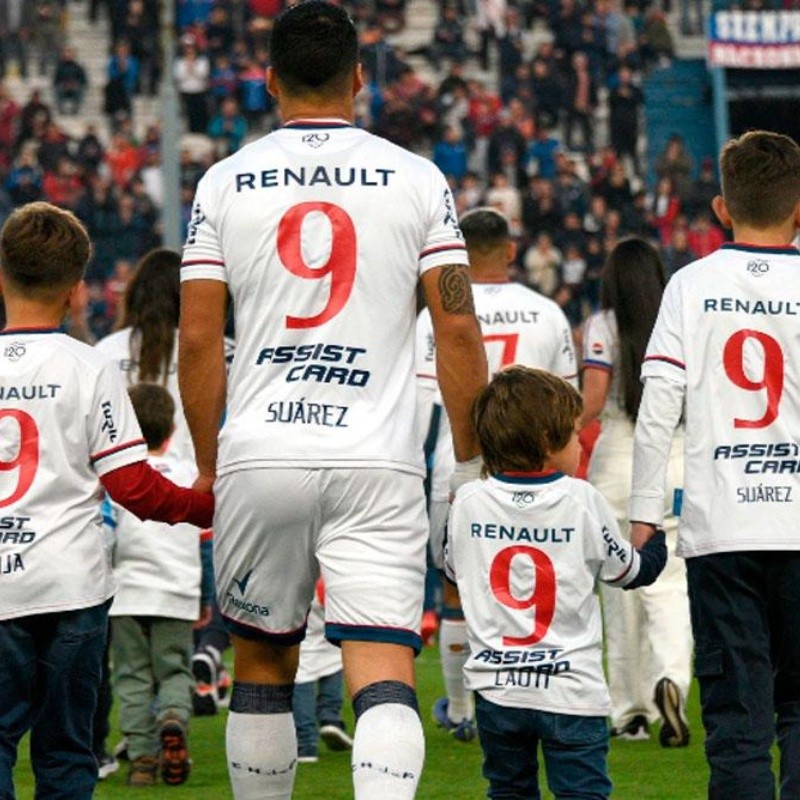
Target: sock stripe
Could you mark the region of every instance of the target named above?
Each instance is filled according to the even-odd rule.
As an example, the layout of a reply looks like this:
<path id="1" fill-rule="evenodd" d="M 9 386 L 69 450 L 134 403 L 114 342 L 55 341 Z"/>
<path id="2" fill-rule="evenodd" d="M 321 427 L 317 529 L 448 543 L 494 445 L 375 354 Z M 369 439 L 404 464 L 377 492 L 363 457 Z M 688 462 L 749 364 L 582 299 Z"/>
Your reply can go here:
<path id="1" fill-rule="evenodd" d="M 383 704 L 399 704 L 409 707 L 419 716 L 419 711 L 416 693 L 412 687 L 400 681 L 386 680 L 367 685 L 356 693 L 351 700 L 357 722 L 361 715 L 371 708 Z"/>
<path id="2" fill-rule="evenodd" d="M 278 685 L 273 685 L 246 683 L 234 681 L 230 704 L 230 711 L 234 713 L 249 714 L 272 714 L 291 713 L 294 684 Z"/>

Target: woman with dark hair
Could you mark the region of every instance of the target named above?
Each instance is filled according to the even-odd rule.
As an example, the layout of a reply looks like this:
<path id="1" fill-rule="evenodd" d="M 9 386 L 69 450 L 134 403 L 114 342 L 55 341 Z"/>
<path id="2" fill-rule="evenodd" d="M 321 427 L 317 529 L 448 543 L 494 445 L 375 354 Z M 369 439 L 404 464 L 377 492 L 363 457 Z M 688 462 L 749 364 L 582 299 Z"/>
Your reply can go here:
<path id="1" fill-rule="evenodd" d="M 687 745 L 690 735 L 684 714 L 690 681 L 692 643 L 684 563 L 674 555 L 682 478 L 683 436 L 680 428 L 673 441 L 668 476 L 676 500 L 672 509 L 667 509 L 664 523 L 671 558 L 655 585 L 628 593 L 603 592 L 608 678 L 612 702 L 612 734 L 630 740 L 649 739 L 649 724 L 661 716 L 660 742 L 665 748 Z M 583 387 L 584 410 L 580 422 L 583 427 L 598 417 L 603 425 L 589 465 L 588 479 L 609 501 L 624 536 L 629 535 L 628 504 L 631 482 L 634 427 L 642 394 L 640 370 L 665 285 L 663 264 L 657 250 L 642 239 L 631 238 L 620 241 L 608 256 L 602 276 L 601 310 L 588 319 L 584 332 Z"/>

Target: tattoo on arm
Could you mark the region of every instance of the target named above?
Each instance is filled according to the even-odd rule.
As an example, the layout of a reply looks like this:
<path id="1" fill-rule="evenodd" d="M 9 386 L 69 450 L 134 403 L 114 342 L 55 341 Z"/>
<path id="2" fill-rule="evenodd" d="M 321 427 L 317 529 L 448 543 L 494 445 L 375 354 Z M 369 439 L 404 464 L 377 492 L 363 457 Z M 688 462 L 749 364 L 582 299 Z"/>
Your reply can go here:
<path id="1" fill-rule="evenodd" d="M 438 285 L 441 297 L 442 308 L 447 314 L 474 314 L 474 305 L 467 267 L 460 265 L 447 265 L 442 268 L 439 278 Z"/>

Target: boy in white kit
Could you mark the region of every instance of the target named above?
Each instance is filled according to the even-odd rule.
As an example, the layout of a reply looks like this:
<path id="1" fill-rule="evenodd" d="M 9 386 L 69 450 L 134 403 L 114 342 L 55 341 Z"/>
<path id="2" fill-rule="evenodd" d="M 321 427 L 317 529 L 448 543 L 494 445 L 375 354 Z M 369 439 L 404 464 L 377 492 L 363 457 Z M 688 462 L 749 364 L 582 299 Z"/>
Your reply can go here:
<path id="1" fill-rule="evenodd" d="M 497 374 L 475 403 L 474 416 L 488 478 L 464 485 L 457 493 L 450 514 L 445 559 L 447 577 L 457 582 L 468 626 L 470 657 L 465 668 L 467 687 L 477 692 L 476 715 L 491 799 L 539 800 L 537 750 L 541 741 L 549 786 L 555 797 L 594 800 L 610 797 L 611 787 L 607 772 L 609 694 L 602 671 L 602 644 L 598 581 L 630 590 L 653 582 L 664 567 L 667 555 L 663 531 L 638 552 L 620 537 L 613 512 L 599 493 L 589 484 L 570 477 L 578 467 L 580 448 L 575 427 L 582 408 L 579 394 L 565 380 L 544 371 L 515 365 Z"/>
<path id="2" fill-rule="evenodd" d="M 143 522 L 123 509 L 116 508 L 117 524 L 113 554 L 114 572 L 118 587 L 110 612 L 114 661 L 114 683 L 119 703 L 121 732 L 127 741 L 131 769 L 127 780 L 130 786 L 153 785 L 160 768 L 162 780 L 171 786 L 185 782 L 190 770 L 186 738 L 192 709 L 191 696 L 194 682 L 190 669 L 193 624 L 205 608 L 210 608 L 213 591 L 213 571 L 201 568 L 201 530 L 191 525 L 177 525 L 170 535 L 158 522 Z M 181 486 L 192 482 L 191 468 L 165 455 L 175 424 L 175 404 L 166 388 L 155 384 L 139 383 L 128 390 L 148 448 L 148 464 Z"/>

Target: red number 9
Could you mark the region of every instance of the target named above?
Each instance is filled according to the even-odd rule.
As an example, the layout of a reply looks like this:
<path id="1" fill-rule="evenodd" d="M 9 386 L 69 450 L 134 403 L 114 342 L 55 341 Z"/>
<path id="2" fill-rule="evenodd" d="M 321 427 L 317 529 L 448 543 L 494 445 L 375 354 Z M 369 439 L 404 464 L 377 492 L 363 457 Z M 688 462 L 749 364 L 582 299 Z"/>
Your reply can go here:
<path id="1" fill-rule="evenodd" d="M 11 494 L 5 497 L 0 497 L 0 507 L 8 506 L 18 500 L 30 489 L 37 471 L 39 459 L 39 436 L 37 427 L 34 419 L 24 411 L 16 409 L 0 409 L 0 423 L 5 417 L 15 420 L 19 427 L 19 449 L 16 456 L 8 461 L 0 460 L 0 473 L 7 472 L 18 469 L 17 483 Z"/>
<path id="2" fill-rule="evenodd" d="M 753 392 L 765 389 L 767 394 L 766 410 L 760 419 L 753 420 L 734 418 L 734 428 L 765 428 L 777 418 L 784 384 L 784 356 L 779 342 L 767 334 L 756 330 L 744 329 L 736 332 L 726 342 L 723 353 L 723 362 L 726 374 L 733 384 L 742 389 Z M 762 349 L 764 362 L 762 378 L 757 381 L 751 380 L 744 372 L 744 345 L 750 338 L 758 342 Z"/>
<path id="3" fill-rule="evenodd" d="M 340 312 L 349 299 L 355 279 L 356 269 L 356 233 L 354 225 L 348 214 L 341 207 L 325 202 L 305 202 L 290 208 L 280 221 L 277 234 L 277 247 L 279 258 L 287 270 L 298 277 L 309 280 L 320 280 L 330 274 L 331 282 L 328 300 L 324 308 L 316 315 L 309 317 L 286 316 L 286 327 L 292 329 L 316 327 L 326 322 Z M 327 262 L 321 268 L 311 268 L 305 262 L 302 251 L 302 225 L 306 216 L 313 212 L 321 212 L 327 216 L 332 230 L 331 251 Z"/>
<path id="4" fill-rule="evenodd" d="M 556 594 L 556 576 L 552 561 L 546 553 L 536 548 L 523 545 L 516 545 L 504 549 L 494 558 L 490 570 L 490 585 L 495 598 L 504 606 L 517 610 L 527 610 L 535 607 L 533 633 L 524 637 L 503 636 L 503 644 L 507 646 L 522 646 L 534 644 L 543 639 L 552 622 L 555 610 Z M 533 590 L 528 597 L 520 598 L 513 596 L 511 589 L 511 574 L 512 562 L 517 557 L 529 558 L 534 566 L 535 574 Z"/>

